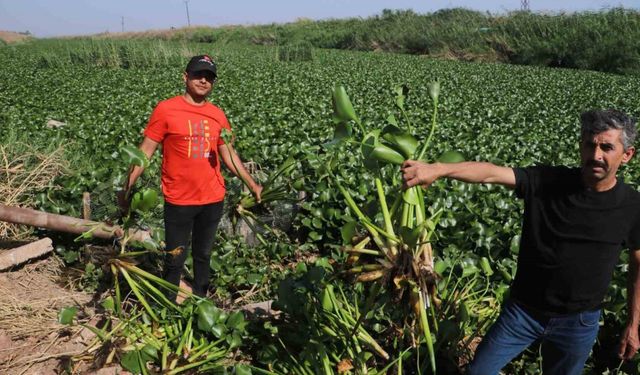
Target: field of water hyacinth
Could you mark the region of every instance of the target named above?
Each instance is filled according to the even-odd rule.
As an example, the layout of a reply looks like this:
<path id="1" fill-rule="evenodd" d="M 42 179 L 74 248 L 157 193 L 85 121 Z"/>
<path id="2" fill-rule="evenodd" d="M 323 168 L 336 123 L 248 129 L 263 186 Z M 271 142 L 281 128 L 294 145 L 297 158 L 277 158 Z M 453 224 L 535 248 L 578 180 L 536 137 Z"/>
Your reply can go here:
<path id="1" fill-rule="evenodd" d="M 92 238 L 54 237 L 57 255 L 85 273 L 81 287 L 102 292 L 101 312 L 109 319 L 96 329 L 99 338 L 88 352 L 107 351 L 106 357 L 94 356 L 98 367 L 113 362 L 134 373 L 218 372 L 271 374 L 460 373 L 487 328 L 496 317 L 515 272 L 522 206 L 512 192 L 500 187 L 439 181 L 427 190 L 402 191 L 398 160 L 421 156 L 427 160 L 477 160 L 512 166 L 578 163 L 579 114 L 587 109 L 616 108 L 635 116 L 640 114 L 639 78 L 586 71 L 448 61 L 405 55 L 312 49 L 301 61 L 280 61 L 277 47 L 237 47 L 229 45 L 73 40 L 47 40 L 0 48 L 0 146 L 27 144 L 31 150 L 44 152 L 51 144 L 62 147 L 69 166 L 46 186 L 26 193 L 34 209 L 80 217 L 83 191 L 93 194 L 95 220 L 119 222 L 115 197 L 131 163 L 149 163 L 139 189 L 159 189 L 160 155 L 148 161 L 139 159 L 131 147 L 137 145 L 155 103 L 183 92 L 182 73 L 189 56 L 208 52 L 218 64 L 219 78 L 209 99 L 224 110 L 235 131 L 235 147 L 243 159 L 257 164 L 257 177 L 273 194 L 263 205 L 248 204 L 239 180 L 228 179 L 227 230 L 221 230 L 211 259 L 212 281 L 209 299 L 189 298 L 181 306 L 163 298 L 165 285 L 157 278 L 162 251 L 162 200 L 150 198 L 123 221 L 124 226 L 154 228 L 154 240 L 146 245 L 123 241 L 116 244 L 98 243 L 103 249 L 114 248 L 113 254 L 94 257 L 85 253 Z M 639 373 L 638 361 L 620 363 L 614 353 L 626 318 L 626 255 L 624 251 L 605 304 L 600 335 L 586 369 L 590 374 Z M 504 371 L 510 374 L 534 374 L 542 372 L 536 348 L 515 359 Z M 242 304 L 272 300 L 280 315 L 258 318 L 237 312 Z M 622 170 L 625 180 L 635 187 L 640 178 L 640 166 L 634 160 Z M 251 242 L 233 230 L 242 222 L 258 233 Z M 75 324 L 73 311 L 62 311 L 65 323 Z M 46 126 L 50 120 L 62 121 L 63 127 Z"/>

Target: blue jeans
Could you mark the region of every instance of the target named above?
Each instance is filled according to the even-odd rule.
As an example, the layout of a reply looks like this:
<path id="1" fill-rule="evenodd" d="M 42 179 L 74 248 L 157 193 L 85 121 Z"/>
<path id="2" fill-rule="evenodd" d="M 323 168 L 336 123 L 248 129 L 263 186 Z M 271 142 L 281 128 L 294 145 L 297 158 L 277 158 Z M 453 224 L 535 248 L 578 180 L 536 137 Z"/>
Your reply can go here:
<path id="1" fill-rule="evenodd" d="M 536 318 L 521 305 L 513 301 L 508 301 L 504 306 L 496 322 L 489 330 L 478 347 L 473 360 L 467 370 L 469 375 L 495 375 L 510 361 L 537 340 L 541 340 L 542 345 L 543 375 L 580 375 L 596 339 L 599 327 L 600 310 L 588 311 L 555 318 Z"/>

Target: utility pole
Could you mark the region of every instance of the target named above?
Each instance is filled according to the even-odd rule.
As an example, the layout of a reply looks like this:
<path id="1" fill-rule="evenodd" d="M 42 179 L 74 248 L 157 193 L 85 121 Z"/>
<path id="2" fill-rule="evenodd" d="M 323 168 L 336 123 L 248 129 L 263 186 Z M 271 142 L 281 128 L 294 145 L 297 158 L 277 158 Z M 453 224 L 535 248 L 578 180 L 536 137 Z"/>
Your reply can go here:
<path id="1" fill-rule="evenodd" d="M 122 16 L 121 20 L 121 24 L 122 28 L 121 31 L 124 32 L 124 16 Z"/>
<path id="2" fill-rule="evenodd" d="M 185 5 L 186 9 L 187 18 L 188 22 L 188 26 L 190 27 L 190 21 L 189 10 L 188 6 L 189 0 L 184 0 Z"/>
<path id="3" fill-rule="evenodd" d="M 521 0 L 521 10 L 524 11 L 530 11 L 529 0 Z"/>

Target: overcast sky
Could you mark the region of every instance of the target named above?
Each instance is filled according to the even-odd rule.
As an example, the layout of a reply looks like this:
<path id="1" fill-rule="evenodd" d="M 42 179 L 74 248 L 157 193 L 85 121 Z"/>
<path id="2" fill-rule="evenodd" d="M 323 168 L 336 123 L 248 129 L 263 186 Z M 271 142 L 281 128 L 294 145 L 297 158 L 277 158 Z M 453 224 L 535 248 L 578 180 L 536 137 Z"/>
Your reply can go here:
<path id="1" fill-rule="evenodd" d="M 299 18 L 322 19 L 331 18 L 364 17 L 378 14 L 384 9 L 412 9 L 419 13 L 431 12 L 444 8 L 461 7 L 497 13 L 520 9 L 521 0 L 489 0 L 479 1 L 457 0 L 273 0 L 229 0 L 225 1 L 201 0 L 174 0 L 0 0 L 0 30 L 24 32 L 28 31 L 38 37 L 93 34 L 107 31 L 118 32 L 122 30 L 122 16 L 125 31 L 136 31 L 187 26 L 187 6 L 188 7 L 191 25 L 257 24 L 290 22 Z M 593 10 L 621 6 L 628 8 L 640 9 L 640 0 L 577 0 L 569 1 L 547 0 L 529 0 L 531 11 L 572 11 Z"/>

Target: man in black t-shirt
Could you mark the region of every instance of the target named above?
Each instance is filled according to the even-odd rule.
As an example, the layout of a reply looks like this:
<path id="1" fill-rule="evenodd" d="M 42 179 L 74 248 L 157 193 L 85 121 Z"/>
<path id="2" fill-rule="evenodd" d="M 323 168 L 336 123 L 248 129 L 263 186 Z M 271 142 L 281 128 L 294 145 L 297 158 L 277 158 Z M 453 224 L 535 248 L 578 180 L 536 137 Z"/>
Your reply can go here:
<path id="1" fill-rule="evenodd" d="M 483 162 L 467 162 L 452 164 L 429 164 L 417 161 L 406 161 L 401 169 L 406 187 L 420 185 L 426 188 L 437 179 L 444 177 L 472 183 L 493 183 L 515 189 L 516 196 L 524 200 L 524 213 L 517 271 L 511 290 L 511 299 L 504 304 L 500 316 L 484 337 L 468 370 L 469 374 L 490 375 L 498 373 L 503 366 L 537 340 L 542 340 L 543 374 L 580 374 L 597 336 L 601 305 L 622 248 L 630 249 L 630 287 L 628 291 L 629 318 L 620 343 L 619 354 L 622 359 L 631 359 L 640 346 L 638 331 L 640 320 L 640 229 L 640 194 L 617 177 L 618 168 L 631 159 L 635 151 L 633 144 L 637 133 L 635 121 L 618 110 L 584 112 L 581 116 L 580 168 L 552 167 L 509 168 Z"/>

